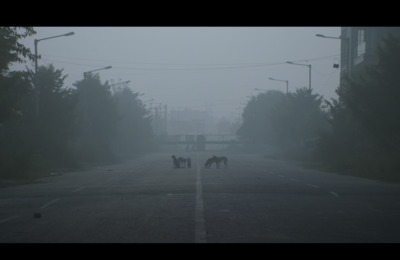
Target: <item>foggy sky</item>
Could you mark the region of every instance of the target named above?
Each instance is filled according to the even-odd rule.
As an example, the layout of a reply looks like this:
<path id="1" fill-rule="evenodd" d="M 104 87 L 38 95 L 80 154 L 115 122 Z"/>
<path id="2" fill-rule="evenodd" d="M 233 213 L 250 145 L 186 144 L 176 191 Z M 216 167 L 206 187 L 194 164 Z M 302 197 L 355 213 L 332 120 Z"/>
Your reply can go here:
<path id="1" fill-rule="evenodd" d="M 334 63 L 340 63 L 340 40 L 317 38 L 317 33 L 338 37 L 340 33 L 340 27 L 34 27 L 38 33 L 22 42 L 34 52 L 34 40 L 62 34 L 73 31 L 76 35 L 40 41 L 38 45 L 38 54 L 42 56 L 38 65 L 54 64 L 57 69 L 64 69 L 64 74 L 68 75 L 65 84 L 71 87 L 73 83 L 83 78 L 83 72 L 97 69 L 111 65 L 112 69 L 98 71 L 101 81 L 113 83 L 130 80 L 129 86 L 136 92 L 143 93 L 142 101 L 153 99 L 157 103 L 168 106 L 169 111 L 187 108 L 210 111 L 216 116 L 237 117 L 250 97 L 259 93 L 255 88 L 287 91 L 285 82 L 271 81 L 268 77 L 285 80 L 289 80 L 289 91 L 293 91 L 297 88 L 308 86 L 308 67 L 286 64 L 286 60 L 312 65 L 312 87 L 314 91 L 328 99 L 336 96 L 334 92 L 339 83 L 339 70 L 332 67 Z M 33 68 L 33 63 L 27 63 L 28 67 Z"/>

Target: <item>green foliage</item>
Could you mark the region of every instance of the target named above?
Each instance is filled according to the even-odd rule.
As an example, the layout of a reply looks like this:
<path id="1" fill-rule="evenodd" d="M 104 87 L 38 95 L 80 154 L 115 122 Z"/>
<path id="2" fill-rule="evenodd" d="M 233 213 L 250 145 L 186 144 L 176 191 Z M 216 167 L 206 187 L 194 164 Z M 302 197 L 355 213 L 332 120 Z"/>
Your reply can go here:
<path id="1" fill-rule="evenodd" d="M 71 90 L 64 88 L 64 81 L 67 76 L 62 74 L 63 70 L 56 70 L 52 64 L 47 67 L 39 67 L 38 72 L 38 84 L 40 87 L 40 110 L 39 117 L 35 120 L 38 127 L 38 137 L 43 156 L 58 165 L 64 166 L 73 162 L 73 157 L 70 146 L 71 141 L 75 139 L 77 134 L 75 131 L 77 122 L 75 118 L 76 116 L 77 95 Z"/>
<path id="2" fill-rule="evenodd" d="M 17 117 L 21 116 L 23 107 L 22 106 L 21 101 L 25 96 L 30 94 L 33 90 L 30 81 L 26 80 L 26 73 L 22 72 L 11 72 L 4 76 L 0 75 L 0 124 L 6 122 L 11 119 Z"/>
<path id="3" fill-rule="evenodd" d="M 78 167 L 81 162 L 101 163 L 113 161 L 114 157 L 112 143 L 116 152 L 142 152 L 149 148 L 152 131 L 147 113 L 137 94 L 127 89 L 121 89 L 113 95 L 107 82 L 103 84 L 97 75 L 87 74 L 84 80 L 76 82 L 75 89 L 65 89 L 64 82 L 67 76 L 63 74 L 63 70 L 57 69 L 52 65 L 39 67 L 36 80 L 40 90 L 39 101 L 39 114 L 36 116 L 36 98 L 33 83 L 35 76 L 32 71 L 8 71 L 11 63 L 16 62 L 24 62 L 24 58 L 34 59 L 29 49 L 18 42 L 22 39 L 37 33 L 31 28 L 0 27 L 0 178 L 19 179 L 33 178 L 45 175 L 60 168 Z"/>
<path id="4" fill-rule="evenodd" d="M 18 41 L 28 36 L 30 36 L 36 33 L 31 27 L 24 27 L 20 28 L 14 27 L 0 27 L 0 124 L 5 122 L 21 114 L 20 99 L 24 96 L 26 92 L 30 91 L 30 83 L 24 81 L 22 73 L 18 72 L 13 72 L 9 73 L 9 66 L 14 62 L 24 62 L 24 58 L 28 57 L 29 59 L 33 60 L 33 56 L 28 48 L 27 48 L 20 43 Z"/>
<path id="5" fill-rule="evenodd" d="M 339 100 L 330 105 L 330 111 L 331 117 L 330 122 L 332 127 L 331 132 L 325 132 L 318 147 L 319 159 L 332 168 L 340 170 L 351 171 L 357 174 L 382 179 L 400 180 L 397 173 L 400 169 L 400 102 L 398 102 L 400 95 L 400 40 L 392 36 L 388 36 L 378 48 L 377 53 L 378 60 L 377 64 L 366 67 L 353 76 L 342 81 L 337 90 Z"/>
<path id="6" fill-rule="evenodd" d="M 20 111 L 19 116 L 11 119 L 2 126 L 2 135 L 0 138 L 2 158 L 4 161 L 1 165 L 4 176 L 1 177 L 26 178 L 33 174 L 39 174 L 46 171 L 49 171 L 51 167 L 60 167 L 72 164 L 72 156 L 68 144 L 72 137 L 71 130 L 73 127 L 73 118 L 71 114 L 75 105 L 72 101 L 72 94 L 68 91 L 62 88 L 65 76 L 62 76 L 62 70 L 57 70 L 51 65 L 48 67 L 40 67 L 38 71 L 38 83 L 41 87 L 40 106 L 40 113 L 38 118 L 34 113 L 35 101 L 32 87 L 30 83 L 34 76 L 32 72 L 20 73 L 20 81 L 28 84 L 27 91 L 19 100 Z"/>
<path id="7" fill-rule="evenodd" d="M 292 93 L 285 94 L 279 91 L 268 91 L 252 98 L 244 109 L 243 116 L 243 123 L 237 132 L 240 138 L 259 142 L 263 142 L 280 148 L 286 155 L 290 154 L 296 157 L 307 152 L 307 144 L 316 138 L 320 130 L 327 127 L 326 114 L 322 108 L 322 97 L 311 92 L 313 91 L 306 88 L 301 88 Z"/>
<path id="8" fill-rule="evenodd" d="M 274 126 L 271 121 L 273 113 L 275 113 L 275 107 L 279 104 L 285 103 L 287 97 L 282 92 L 278 91 L 268 91 L 255 96 L 253 96 L 244 109 L 242 117 L 243 118 L 243 122 L 239 129 L 237 133 L 241 139 L 253 141 L 258 142 L 265 142 L 275 144 L 276 138 L 276 133 L 274 129 Z"/>
<path id="9" fill-rule="evenodd" d="M 22 58 L 29 58 L 30 60 L 34 60 L 34 55 L 29 51 L 31 50 L 20 43 L 18 41 L 29 36 L 36 34 L 36 33 L 32 27 L 0 27 L 0 74 L 7 72 L 11 63 L 16 62 L 22 62 L 26 61 Z"/>
<path id="10" fill-rule="evenodd" d="M 77 153 L 81 160 L 94 162 L 97 161 L 105 161 L 114 160 L 114 159 L 111 149 L 111 139 L 114 134 L 115 128 L 118 118 L 116 103 L 112 96 L 108 83 L 102 84 L 98 75 L 87 74 L 84 79 L 75 83 L 76 90 L 78 97 L 77 111 L 78 129 L 77 129 L 79 137 L 76 144 Z"/>
<path id="11" fill-rule="evenodd" d="M 375 140 L 374 141 L 386 149 L 395 150 L 400 152 L 400 104 L 399 100 L 400 94 L 400 41 L 392 36 L 383 41 L 384 45 L 379 47 L 377 54 L 379 58 L 378 63 L 374 66 L 367 67 L 364 72 L 357 78 L 345 81 L 338 90 L 338 94 L 343 102 L 354 115 L 357 120 Z"/>
<path id="12" fill-rule="evenodd" d="M 288 93 L 286 102 L 282 103 L 275 107 L 275 113 L 273 113 L 273 120 L 272 120 L 276 132 L 279 133 L 278 137 L 280 141 L 279 144 L 293 144 L 305 141 L 317 137 L 320 130 L 326 126 L 326 115 L 322 109 L 322 97 L 317 94 L 313 94 L 312 91 L 307 88 L 301 88 L 292 93 Z"/>
<path id="13" fill-rule="evenodd" d="M 148 151 L 151 147 L 152 134 L 151 121 L 148 116 L 148 112 L 139 98 L 138 100 L 138 93 L 134 93 L 129 87 L 124 87 L 119 89 L 114 93 L 113 97 L 116 103 L 119 117 L 116 127 L 116 134 L 114 138 L 114 148 L 117 152 L 124 153 L 128 153 Z"/>

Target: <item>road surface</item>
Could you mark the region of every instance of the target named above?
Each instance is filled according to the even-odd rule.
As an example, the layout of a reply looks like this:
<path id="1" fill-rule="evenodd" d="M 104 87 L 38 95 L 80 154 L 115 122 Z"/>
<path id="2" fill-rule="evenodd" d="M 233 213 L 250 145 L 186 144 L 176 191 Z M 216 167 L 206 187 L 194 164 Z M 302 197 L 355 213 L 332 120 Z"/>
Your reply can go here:
<path id="1" fill-rule="evenodd" d="M 119 164 L 97 167 L 78 172 L 65 172 L 59 175 L 44 178 L 30 184 L 0 188 L 0 242 L 5 243 L 354 243 L 377 243 L 400 242 L 400 185 L 381 182 L 307 169 L 292 163 L 268 159 L 258 154 L 228 154 L 228 168 L 204 168 L 204 162 L 212 153 L 191 153 L 192 168 L 173 169 L 171 154 L 161 153 L 148 155 Z"/>

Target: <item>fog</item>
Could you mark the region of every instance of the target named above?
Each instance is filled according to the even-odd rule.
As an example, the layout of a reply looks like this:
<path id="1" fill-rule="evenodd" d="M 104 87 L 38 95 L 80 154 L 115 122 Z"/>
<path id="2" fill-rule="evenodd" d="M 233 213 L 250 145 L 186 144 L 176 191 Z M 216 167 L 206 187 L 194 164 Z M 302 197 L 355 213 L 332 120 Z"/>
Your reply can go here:
<path id="1" fill-rule="evenodd" d="M 270 77 L 289 81 L 289 91 L 309 85 L 308 67 L 290 65 L 285 61 L 294 61 L 306 64 L 312 64 L 312 87 L 314 91 L 328 99 L 335 96 L 335 90 L 339 83 L 339 69 L 333 68 L 333 64 L 340 63 L 340 41 L 315 37 L 318 33 L 338 37 L 340 33 L 340 27 L 34 27 L 37 33 L 21 42 L 34 51 L 34 39 L 40 39 L 71 32 L 76 33 L 72 36 L 42 41 L 38 42 L 39 66 L 52 64 L 58 69 L 63 69 L 64 74 L 68 76 L 65 81 L 66 87 L 72 87 L 75 81 L 82 80 L 84 72 L 112 66 L 112 69 L 102 70 L 97 72 L 103 82 L 115 83 L 129 81 L 129 87 L 134 91 L 142 94 L 141 99 L 149 106 L 166 106 L 169 112 L 190 109 L 209 113 L 214 119 L 224 117 L 230 120 L 238 119 L 250 97 L 261 93 L 255 89 L 287 91 L 285 83 L 267 79 Z M 33 68 L 34 63 L 27 63 L 28 67 Z"/>
<path id="2" fill-rule="evenodd" d="M 399 212 L 400 152 L 400 27 L 391 28 L 397 34 L 385 34 L 386 27 L 222 27 L 0 27 L 0 188 L 1 194 L 0 241 L 11 242 L 212 242 L 400 242 Z M 339 38 L 349 51 L 345 56 Z M 348 64 L 346 68 L 338 67 L 342 62 Z M 317 33 L 331 37 L 316 37 Z"/>

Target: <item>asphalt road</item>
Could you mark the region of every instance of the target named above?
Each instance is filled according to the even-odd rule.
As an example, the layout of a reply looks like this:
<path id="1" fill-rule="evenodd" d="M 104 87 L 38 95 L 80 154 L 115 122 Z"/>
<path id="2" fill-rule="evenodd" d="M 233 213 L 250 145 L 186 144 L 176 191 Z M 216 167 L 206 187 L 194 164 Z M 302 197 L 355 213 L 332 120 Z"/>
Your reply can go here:
<path id="1" fill-rule="evenodd" d="M 204 169 L 204 162 L 212 153 L 191 154 L 192 168 L 172 169 L 171 154 L 159 153 L 138 158 L 119 164 L 98 167 L 79 172 L 66 172 L 59 175 L 43 178 L 32 184 L 0 188 L 0 243 L 7 243 L 290 243 L 383 243 L 400 242 L 400 185 L 305 169 L 295 164 L 267 159 L 260 155 L 230 154 L 228 168 Z"/>

